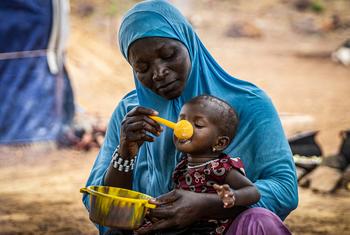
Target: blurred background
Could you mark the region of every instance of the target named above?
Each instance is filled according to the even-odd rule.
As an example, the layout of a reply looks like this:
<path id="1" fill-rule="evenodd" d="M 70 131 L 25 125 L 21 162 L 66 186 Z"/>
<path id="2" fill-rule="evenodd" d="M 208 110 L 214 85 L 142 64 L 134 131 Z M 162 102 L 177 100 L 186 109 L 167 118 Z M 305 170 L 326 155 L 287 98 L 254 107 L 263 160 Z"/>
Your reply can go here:
<path id="1" fill-rule="evenodd" d="M 8 38 L 9 27 L 0 26 L 0 40 L 2 44 L 0 55 L 0 234 L 98 234 L 82 204 L 79 188 L 83 187 L 103 139 L 104 131 L 110 116 L 121 98 L 134 87 L 131 68 L 121 55 L 116 38 L 122 15 L 137 1 L 125 0 L 71 0 L 69 5 L 60 6 L 61 11 L 41 11 L 47 19 L 38 24 L 39 19 L 32 20 L 38 29 L 47 28 L 43 33 L 47 39 L 40 48 L 31 48 L 31 53 L 15 53 L 7 48 L 5 42 L 14 45 L 18 37 Z M 291 138 L 301 132 L 311 131 L 313 139 L 322 150 L 322 156 L 337 155 L 343 142 L 341 131 L 350 130 L 350 40 L 350 0 L 344 0 L 198 0 L 171 0 L 190 21 L 201 39 L 213 56 L 225 70 L 235 77 L 252 82 L 265 90 L 272 99 L 280 115 L 287 137 Z M 350 234 L 350 192 L 342 188 L 325 193 L 316 193 L 309 189 L 300 188 L 300 206 L 287 218 L 286 223 L 294 234 Z M 29 131 L 26 137 L 17 138 L 18 133 L 25 133 L 27 124 L 40 110 L 21 118 L 11 108 L 30 110 L 19 95 L 24 93 L 9 81 L 19 80 L 24 58 L 45 58 L 30 63 L 45 64 L 36 68 L 33 77 L 38 77 L 38 71 L 47 71 L 39 74 L 50 82 L 46 93 L 36 96 L 39 107 L 46 111 L 33 129 L 37 129 L 47 121 L 46 132 L 35 133 L 38 138 L 31 138 Z M 33 2 L 33 8 L 21 7 L 21 1 L 6 1 L 18 4 L 12 7 L 4 1 L 0 5 L 0 25 L 9 25 L 13 17 L 22 16 L 25 9 L 39 9 Z M 69 16 L 54 27 L 54 16 L 65 14 Z M 61 37 L 50 47 L 53 29 L 60 33 Z M 18 34 L 27 44 L 29 36 L 38 30 L 30 30 L 24 34 Z M 15 131 L 9 131 L 14 124 L 20 122 Z M 10 73 L 8 67 L 9 59 L 14 67 Z M 49 8 L 58 3 L 66 2 L 53 0 Z M 4 14 L 5 9 L 12 9 L 11 14 Z M 47 84 L 45 80 L 39 80 L 38 84 Z M 29 76 L 21 75 L 24 82 Z M 27 72 L 33 70 L 31 65 Z"/>

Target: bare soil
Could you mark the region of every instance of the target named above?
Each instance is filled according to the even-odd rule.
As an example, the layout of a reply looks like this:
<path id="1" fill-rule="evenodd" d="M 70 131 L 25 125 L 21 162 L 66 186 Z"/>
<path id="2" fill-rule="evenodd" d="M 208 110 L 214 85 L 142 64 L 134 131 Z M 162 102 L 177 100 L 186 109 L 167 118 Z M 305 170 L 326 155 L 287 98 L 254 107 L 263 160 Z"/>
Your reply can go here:
<path id="1" fill-rule="evenodd" d="M 332 61 L 327 55 L 350 36 L 350 28 L 322 31 L 318 33 L 304 34 L 296 32 L 291 25 L 297 21 L 308 17 L 315 18 L 315 24 L 323 25 L 335 13 L 340 15 L 343 20 L 350 16 L 350 2 L 341 0 L 323 1 L 326 7 L 324 13 L 316 14 L 310 11 L 298 12 L 286 1 L 271 0 L 263 1 L 217 1 L 213 0 L 199 1 L 188 1 L 188 5 L 184 5 L 185 1 L 175 1 L 194 24 L 201 39 L 217 61 L 230 73 L 238 78 L 250 81 L 264 89 L 272 99 L 281 115 L 287 137 L 298 131 L 316 129 L 320 131 L 317 138 L 326 156 L 337 152 L 340 143 L 339 130 L 350 129 L 350 67 L 345 67 Z M 0 234 L 97 234 L 97 230 L 89 220 L 88 215 L 82 204 L 79 188 L 84 186 L 97 153 L 97 149 L 87 152 L 80 152 L 72 150 L 57 150 L 53 144 L 42 143 L 14 148 L 0 147 Z M 133 88 L 133 81 L 130 67 L 119 52 L 116 40 L 116 35 L 121 13 L 131 5 L 133 1 L 87 1 L 77 0 L 72 2 L 71 32 L 67 54 L 67 64 L 79 110 L 93 114 L 98 113 L 107 121 L 117 103 L 124 94 Z M 286 223 L 294 234 L 350 234 L 350 192 L 339 190 L 334 194 L 324 195 L 314 193 L 309 190 L 300 188 L 300 206 L 287 218 Z M 243 20 L 255 25 L 259 29 L 262 36 L 258 38 L 230 38 L 224 35 L 231 23 Z M 91 15 L 83 16 L 81 4 L 91 4 L 93 11 Z"/>

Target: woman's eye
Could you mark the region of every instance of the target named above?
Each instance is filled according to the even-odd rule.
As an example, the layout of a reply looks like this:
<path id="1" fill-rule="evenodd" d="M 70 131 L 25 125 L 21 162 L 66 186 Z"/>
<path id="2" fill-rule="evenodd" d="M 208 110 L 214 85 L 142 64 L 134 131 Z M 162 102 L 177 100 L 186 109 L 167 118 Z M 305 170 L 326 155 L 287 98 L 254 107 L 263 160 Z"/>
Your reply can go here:
<path id="1" fill-rule="evenodd" d="M 140 64 L 142 65 L 135 65 L 134 67 L 135 71 L 139 73 L 143 73 L 147 72 L 148 68 L 149 67 L 145 64 Z"/>
<path id="2" fill-rule="evenodd" d="M 175 51 L 173 50 L 167 50 L 169 51 L 164 51 L 161 55 L 162 59 L 170 59 L 174 57 L 175 53 Z"/>
<path id="3" fill-rule="evenodd" d="M 163 56 L 163 59 L 170 59 L 175 55 L 173 54 L 174 53 Z"/>

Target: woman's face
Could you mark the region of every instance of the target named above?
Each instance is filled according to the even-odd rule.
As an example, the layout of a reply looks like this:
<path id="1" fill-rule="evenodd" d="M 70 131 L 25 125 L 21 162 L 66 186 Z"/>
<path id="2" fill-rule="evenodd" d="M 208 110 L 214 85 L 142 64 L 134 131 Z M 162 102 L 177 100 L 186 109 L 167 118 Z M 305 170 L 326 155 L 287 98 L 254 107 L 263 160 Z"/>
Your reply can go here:
<path id="1" fill-rule="evenodd" d="M 188 76 L 191 69 L 191 62 L 187 48 L 180 42 L 174 39 L 155 37 L 150 37 L 137 40 L 130 45 L 128 53 L 128 59 L 135 73 L 137 78 L 143 85 L 151 90 L 155 93 L 167 99 L 173 99 L 180 96 L 185 87 Z"/>

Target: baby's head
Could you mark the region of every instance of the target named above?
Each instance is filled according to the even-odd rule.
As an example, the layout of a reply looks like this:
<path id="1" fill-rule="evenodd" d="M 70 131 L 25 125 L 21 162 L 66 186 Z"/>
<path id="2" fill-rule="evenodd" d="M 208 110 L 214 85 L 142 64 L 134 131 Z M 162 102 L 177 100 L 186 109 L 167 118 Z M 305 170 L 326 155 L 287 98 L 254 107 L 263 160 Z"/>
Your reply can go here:
<path id="1" fill-rule="evenodd" d="M 216 155 L 224 150 L 229 145 L 235 134 L 238 122 L 238 119 L 235 111 L 228 103 L 216 97 L 208 95 L 202 95 L 193 98 L 185 104 L 182 108 L 179 116 L 179 120 L 187 120 L 193 125 L 194 133 L 190 140 L 178 140 L 174 135 L 174 142 L 177 149 L 182 152 L 195 155 L 197 154 L 202 155 Z"/>

